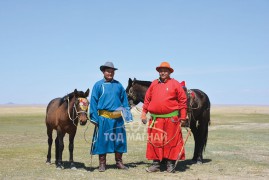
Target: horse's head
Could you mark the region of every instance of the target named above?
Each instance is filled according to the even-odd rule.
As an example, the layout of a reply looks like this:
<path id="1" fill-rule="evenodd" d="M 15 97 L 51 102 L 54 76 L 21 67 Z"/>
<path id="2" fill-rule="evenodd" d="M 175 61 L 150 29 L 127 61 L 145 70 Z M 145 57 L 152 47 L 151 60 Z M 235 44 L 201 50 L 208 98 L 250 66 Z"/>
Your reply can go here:
<path id="1" fill-rule="evenodd" d="M 128 85 L 126 89 L 127 97 L 128 97 L 128 101 L 130 106 L 133 107 L 139 103 L 141 101 L 138 101 L 136 95 L 134 91 L 134 87 L 133 87 L 135 84 L 136 78 L 135 80 L 135 77 L 133 81 L 131 78 L 129 78 Z"/>
<path id="2" fill-rule="evenodd" d="M 144 102 L 144 98 L 147 90 L 151 83 L 150 81 L 142 81 L 136 80 L 136 78 L 133 80 L 129 78 L 128 85 L 126 89 L 126 91 L 128 98 L 129 103 L 132 108 L 134 106 L 141 102 L 143 103 Z"/>
<path id="3" fill-rule="evenodd" d="M 74 90 L 74 95 L 75 99 L 74 108 L 76 112 L 76 117 L 77 117 L 80 124 L 81 125 L 85 125 L 87 123 L 88 117 L 88 112 L 89 102 L 87 98 L 89 94 L 89 88 L 85 93 L 82 91 L 77 91 L 77 89 Z"/>

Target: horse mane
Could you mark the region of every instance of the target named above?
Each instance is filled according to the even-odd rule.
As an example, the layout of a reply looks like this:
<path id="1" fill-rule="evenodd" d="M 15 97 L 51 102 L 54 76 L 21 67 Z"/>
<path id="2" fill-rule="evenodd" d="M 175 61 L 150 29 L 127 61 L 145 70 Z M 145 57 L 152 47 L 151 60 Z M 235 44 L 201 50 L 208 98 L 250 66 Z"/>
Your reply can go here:
<path id="1" fill-rule="evenodd" d="M 141 85 L 150 86 L 152 82 L 151 81 L 147 81 L 137 80 L 135 78 L 134 82 L 140 84 Z"/>
<path id="2" fill-rule="evenodd" d="M 74 96 L 75 95 L 73 91 L 72 93 L 70 93 L 64 96 L 60 99 L 60 103 L 59 106 L 60 106 L 68 99 L 66 98 L 72 99 Z"/>
<path id="3" fill-rule="evenodd" d="M 59 106 L 61 106 L 67 99 L 67 97 L 70 101 L 75 95 L 75 92 L 72 92 L 66 95 L 60 99 L 60 103 Z M 87 98 L 87 95 L 82 91 L 76 91 L 77 98 L 78 97 Z"/>

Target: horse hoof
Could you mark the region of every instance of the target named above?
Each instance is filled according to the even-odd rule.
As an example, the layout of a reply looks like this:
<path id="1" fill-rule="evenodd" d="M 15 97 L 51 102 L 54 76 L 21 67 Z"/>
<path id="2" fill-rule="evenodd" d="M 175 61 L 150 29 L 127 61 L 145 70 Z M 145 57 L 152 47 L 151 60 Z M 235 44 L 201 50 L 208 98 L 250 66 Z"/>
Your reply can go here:
<path id="1" fill-rule="evenodd" d="M 56 167 L 56 169 L 60 170 L 64 169 L 64 166 L 62 164 L 58 164 Z"/>
<path id="2" fill-rule="evenodd" d="M 65 168 L 62 166 L 57 166 L 56 168 L 57 170 L 61 170 Z"/>
<path id="3" fill-rule="evenodd" d="M 51 165 L 51 162 L 50 161 L 46 161 L 47 166 L 48 165 Z"/>
<path id="4" fill-rule="evenodd" d="M 196 163 L 197 164 L 203 164 L 203 162 L 198 160 Z"/>
<path id="5" fill-rule="evenodd" d="M 72 171 L 73 170 L 77 170 L 78 169 L 74 166 L 71 166 Z"/>
<path id="6" fill-rule="evenodd" d="M 70 169 L 75 170 L 77 169 L 74 163 L 75 162 L 71 162 L 70 167 Z"/>

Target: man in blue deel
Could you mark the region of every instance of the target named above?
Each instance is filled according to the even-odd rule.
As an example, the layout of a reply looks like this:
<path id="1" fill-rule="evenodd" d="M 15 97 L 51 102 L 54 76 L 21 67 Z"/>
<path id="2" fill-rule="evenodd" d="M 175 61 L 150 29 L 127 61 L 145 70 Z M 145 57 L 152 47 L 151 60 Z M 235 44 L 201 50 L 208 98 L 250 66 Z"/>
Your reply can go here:
<path id="1" fill-rule="evenodd" d="M 95 128 L 93 138 L 91 150 L 91 154 L 95 155 L 98 154 L 99 156 L 99 171 L 103 173 L 106 169 L 106 153 L 115 153 L 115 159 L 117 168 L 127 170 L 128 168 L 123 164 L 122 159 L 122 155 L 127 152 L 127 141 L 125 128 L 124 124 L 124 120 L 128 122 L 132 121 L 132 115 L 131 115 L 126 92 L 121 83 L 114 79 L 115 70 L 118 70 L 114 66 L 112 62 L 106 62 L 104 65 L 100 66 L 100 70 L 103 72 L 104 78 L 96 82 L 93 87 L 91 96 L 90 101 L 90 118 L 91 123 L 95 124 Z"/>

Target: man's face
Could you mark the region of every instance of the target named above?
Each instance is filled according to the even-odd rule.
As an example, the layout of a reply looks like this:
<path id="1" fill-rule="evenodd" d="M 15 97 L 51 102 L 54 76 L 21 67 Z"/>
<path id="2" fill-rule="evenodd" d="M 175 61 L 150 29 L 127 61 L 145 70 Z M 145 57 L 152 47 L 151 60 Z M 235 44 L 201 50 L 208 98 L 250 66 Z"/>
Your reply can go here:
<path id="1" fill-rule="evenodd" d="M 111 68 L 107 68 L 103 71 L 104 77 L 106 80 L 107 81 L 111 81 L 113 79 L 115 72 L 115 70 Z"/>
<path id="2" fill-rule="evenodd" d="M 169 78 L 171 73 L 169 69 L 167 68 L 160 68 L 159 71 L 159 75 L 161 79 L 161 80 L 165 80 Z"/>

